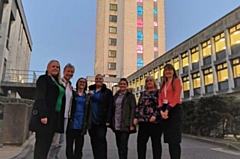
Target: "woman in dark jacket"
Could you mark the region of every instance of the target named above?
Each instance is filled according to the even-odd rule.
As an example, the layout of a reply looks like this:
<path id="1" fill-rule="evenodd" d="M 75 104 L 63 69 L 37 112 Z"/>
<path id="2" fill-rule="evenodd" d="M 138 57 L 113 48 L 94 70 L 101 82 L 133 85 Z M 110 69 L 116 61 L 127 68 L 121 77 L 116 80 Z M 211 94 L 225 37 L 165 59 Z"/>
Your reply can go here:
<path id="1" fill-rule="evenodd" d="M 66 155 L 68 159 L 81 159 L 82 157 L 82 150 L 84 142 L 84 136 L 86 133 L 87 129 L 90 129 L 91 123 L 90 113 L 91 111 L 91 98 L 90 94 L 86 94 L 87 84 L 87 82 L 85 78 L 79 78 L 76 84 L 76 92 L 73 92 L 74 97 L 72 101 L 71 113 L 68 124 L 67 128 L 66 137 Z M 73 146 L 75 142 L 75 150 L 73 150 Z"/>
<path id="2" fill-rule="evenodd" d="M 47 68 L 46 74 L 39 77 L 37 81 L 36 88 L 36 96 L 35 101 L 33 107 L 32 115 L 29 127 L 30 131 L 36 132 L 36 138 L 34 154 L 34 159 L 46 159 L 50 146 L 55 132 L 62 133 L 64 132 L 64 114 L 65 94 L 65 90 L 61 83 L 60 68 L 59 61 L 53 60 L 48 63 Z"/>
<path id="3" fill-rule="evenodd" d="M 119 82 L 119 90 L 114 96 L 114 105 L 113 112 L 114 110 L 113 117 L 112 116 L 113 121 L 111 126 L 113 129 L 115 133 L 118 150 L 119 159 L 127 159 L 128 149 L 128 142 L 130 133 L 135 132 L 136 132 L 135 127 L 133 122 L 135 113 L 136 101 L 134 94 L 131 91 L 127 90 L 128 85 L 128 81 L 124 78 L 121 78 Z"/>

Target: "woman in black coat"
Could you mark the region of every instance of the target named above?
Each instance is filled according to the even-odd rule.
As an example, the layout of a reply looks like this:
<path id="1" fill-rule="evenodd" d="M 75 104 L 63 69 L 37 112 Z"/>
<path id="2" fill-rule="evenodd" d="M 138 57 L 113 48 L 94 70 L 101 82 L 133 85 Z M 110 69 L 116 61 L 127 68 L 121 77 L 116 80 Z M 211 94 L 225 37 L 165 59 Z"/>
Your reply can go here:
<path id="1" fill-rule="evenodd" d="M 60 74 L 60 67 L 59 62 L 55 60 L 51 60 L 48 64 L 46 74 L 39 77 L 37 81 L 36 88 L 36 96 L 35 101 L 33 107 L 32 116 L 29 127 L 29 130 L 35 132 L 36 139 L 35 146 L 34 155 L 34 159 L 46 159 L 53 138 L 54 132 L 63 133 L 64 131 L 64 114 L 65 94 L 65 90 L 61 83 Z"/>
<path id="2" fill-rule="evenodd" d="M 136 132 L 134 124 L 135 109 L 136 105 L 136 101 L 135 97 L 133 93 L 127 89 L 128 85 L 128 81 L 125 78 L 121 78 L 119 82 L 119 90 L 114 96 L 114 102 L 113 115 L 112 119 L 113 119 L 111 126 L 113 129 L 115 133 L 117 146 L 118 150 L 119 159 L 127 159 L 128 151 L 128 142 L 130 133 Z"/>

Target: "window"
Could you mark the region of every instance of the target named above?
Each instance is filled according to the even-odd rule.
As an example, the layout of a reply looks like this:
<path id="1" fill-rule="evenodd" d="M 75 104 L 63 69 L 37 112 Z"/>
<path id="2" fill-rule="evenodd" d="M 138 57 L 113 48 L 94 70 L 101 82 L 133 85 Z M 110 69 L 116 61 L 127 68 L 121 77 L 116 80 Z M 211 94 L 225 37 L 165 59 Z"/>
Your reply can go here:
<path id="1" fill-rule="evenodd" d="M 155 68 L 154 71 L 154 78 L 157 79 L 158 79 L 158 68 Z"/>
<path id="2" fill-rule="evenodd" d="M 143 7 L 142 6 L 138 6 L 137 9 L 137 14 L 139 15 L 143 15 Z"/>
<path id="3" fill-rule="evenodd" d="M 186 91 L 190 90 L 190 88 L 189 77 L 187 76 L 185 77 L 183 77 L 183 90 Z"/>
<path id="4" fill-rule="evenodd" d="M 232 61 L 233 69 L 234 78 L 239 78 L 240 76 L 240 59 L 238 58 L 239 59 L 235 59 Z"/>
<path id="5" fill-rule="evenodd" d="M 226 49 L 225 40 L 224 33 L 221 33 L 221 34 L 214 37 L 215 45 L 215 52 L 217 53 L 221 51 Z"/>
<path id="6" fill-rule="evenodd" d="M 213 83 L 213 79 L 212 68 L 208 68 L 210 69 L 207 69 L 203 71 L 204 75 L 204 85 L 214 84 Z"/>
<path id="7" fill-rule="evenodd" d="M 162 64 L 160 67 L 160 77 L 163 77 L 164 67 Z"/>
<path id="8" fill-rule="evenodd" d="M 230 36 L 231 46 L 233 46 L 239 44 L 240 44 L 240 24 L 239 24 L 231 28 L 230 29 Z"/>
<path id="9" fill-rule="evenodd" d="M 109 38 L 109 45 L 116 46 L 117 42 L 117 39 Z"/>
<path id="10" fill-rule="evenodd" d="M 181 55 L 182 57 L 182 67 L 185 67 L 189 65 L 188 60 L 188 53 L 187 52 Z"/>
<path id="11" fill-rule="evenodd" d="M 158 26 L 157 20 L 156 22 L 155 20 L 153 25 L 155 26 Z"/>
<path id="12" fill-rule="evenodd" d="M 110 10 L 115 11 L 117 11 L 117 4 L 110 4 Z"/>
<path id="13" fill-rule="evenodd" d="M 116 63 L 109 62 L 108 65 L 108 69 L 111 70 L 116 70 Z"/>
<path id="14" fill-rule="evenodd" d="M 137 18 L 137 26 L 138 28 L 142 28 L 143 26 L 143 20 L 139 18 L 138 20 Z"/>
<path id="15" fill-rule="evenodd" d="M 203 43 L 202 46 L 203 57 L 206 57 L 211 55 L 211 47 L 210 40 L 208 40 L 208 41 Z"/>
<path id="16" fill-rule="evenodd" d="M 138 31 L 137 34 L 137 40 L 142 41 L 143 39 L 143 33 L 140 31 Z"/>
<path id="17" fill-rule="evenodd" d="M 117 32 L 117 27 L 111 27 L 110 25 L 109 29 L 109 33 L 116 34 Z"/>
<path id="18" fill-rule="evenodd" d="M 173 59 L 173 65 L 176 71 L 179 70 L 179 58 L 177 57 Z"/>
<path id="19" fill-rule="evenodd" d="M 156 34 L 154 34 L 154 39 L 157 40 L 158 39 L 158 35 Z"/>
<path id="20" fill-rule="evenodd" d="M 109 50 L 108 55 L 108 57 L 112 57 L 115 58 L 116 56 L 116 50 Z"/>
<path id="21" fill-rule="evenodd" d="M 199 61 L 199 56 L 198 47 L 194 47 L 196 48 L 191 49 L 191 57 L 192 63 L 195 63 Z"/>
<path id="22" fill-rule="evenodd" d="M 222 63 L 224 64 L 217 65 L 217 72 L 218 78 L 218 82 L 222 82 L 228 80 L 228 76 L 227 63 Z"/>
<path id="23" fill-rule="evenodd" d="M 113 15 L 110 15 L 109 17 L 109 21 L 112 22 L 117 22 L 117 16 Z"/>
<path id="24" fill-rule="evenodd" d="M 137 58 L 137 67 L 139 68 L 143 67 L 143 58 Z"/>
<path id="25" fill-rule="evenodd" d="M 153 12 L 155 15 L 158 13 L 157 9 L 154 9 Z"/>
<path id="26" fill-rule="evenodd" d="M 143 51 L 143 45 L 137 45 L 137 53 L 141 53 L 142 55 Z"/>
<path id="27" fill-rule="evenodd" d="M 200 77 L 200 73 L 196 73 L 192 75 L 193 77 L 193 87 L 196 88 L 200 88 L 201 86 Z"/>

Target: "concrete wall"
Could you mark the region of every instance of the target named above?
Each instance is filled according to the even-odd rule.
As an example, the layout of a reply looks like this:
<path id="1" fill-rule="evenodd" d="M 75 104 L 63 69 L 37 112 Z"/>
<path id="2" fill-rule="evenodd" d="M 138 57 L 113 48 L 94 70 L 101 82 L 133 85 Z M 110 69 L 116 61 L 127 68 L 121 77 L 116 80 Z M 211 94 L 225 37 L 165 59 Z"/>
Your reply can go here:
<path id="1" fill-rule="evenodd" d="M 11 104 L 5 104 L 4 109 L 3 118 L 2 137 L 3 144 L 5 145 L 9 144 L 14 145 L 22 145 L 26 140 L 29 136 L 29 132 L 28 127 L 31 115 L 31 111 L 32 107 L 27 105 L 28 104 L 13 103 L 9 103 Z"/>
<path id="2" fill-rule="evenodd" d="M 9 3 L 5 3 L 4 5 L 0 31 L 0 80 L 2 80 L 3 73 L 5 72 L 5 69 L 16 69 L 27 70 L 29 69 L 31 52 L 32 50 L 32 42 L 25 16 L 21 0 L 9 0 Z M 6 67 L 4 67 L 4 62 L 6 59 Z"/>

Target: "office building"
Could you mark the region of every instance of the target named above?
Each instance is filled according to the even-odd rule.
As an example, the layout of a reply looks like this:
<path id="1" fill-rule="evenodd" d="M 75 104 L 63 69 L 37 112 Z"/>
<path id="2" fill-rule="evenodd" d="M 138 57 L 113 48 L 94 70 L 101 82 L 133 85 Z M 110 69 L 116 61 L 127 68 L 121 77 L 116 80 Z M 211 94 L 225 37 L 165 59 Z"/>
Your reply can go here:
<path id="1" fill-rule="evenodd" d="M 105 77 L 126 77 L 144 66 L 161 55 L 165 52 L 165 31 L 164 8 L 164 0 L 103 0 L 105 1 L 97 0 L 97 12 L 96 35 L 95 67 L 94 70 L 95 75 L 99 73 L 105 75 Z"/>
<path id="2" fill-rule="evenodd" d="M 140 92 L 144 90 L 144 83 L 146 76 L 153 76 L 159 82 L 161 82 L 163 75 L 163 68 L 165 64 L 169 63 L 173 64 L 183 84 L 183 91 L 182 96 L 183 100 L 189 100 L 214 94 L 216 95 L 223 94 L 229 94 L 237 96 L 240 98 L 240 30 L 240 23 L 239 19 L 240 15 L 240 6 L 234 10 L 210 25 L 169 51 L 134 73 L 127 77 L 130 82 L 130 87 L 134 88 L 138 98 L 140 93 Z"/>

